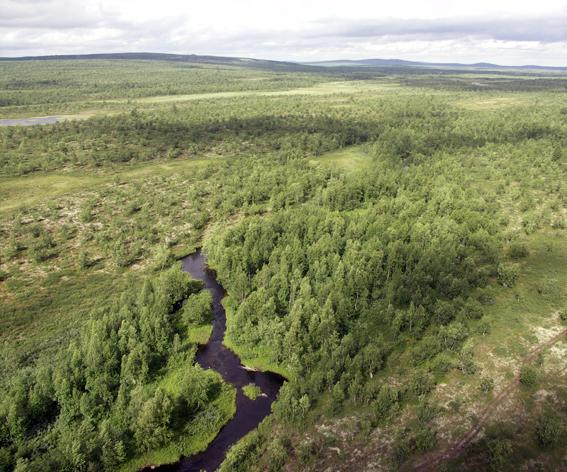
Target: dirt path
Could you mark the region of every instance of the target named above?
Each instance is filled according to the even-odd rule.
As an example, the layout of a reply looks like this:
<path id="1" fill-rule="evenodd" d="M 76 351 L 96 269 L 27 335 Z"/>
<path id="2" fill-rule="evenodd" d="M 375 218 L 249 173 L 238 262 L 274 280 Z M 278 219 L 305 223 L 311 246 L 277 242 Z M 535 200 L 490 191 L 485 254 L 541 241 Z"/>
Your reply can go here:
<path id="1" fill-rule="evenodd" d="M 487 421 L 498 405 L 508 398 L 512 391 L 516 388 L 519 383 L 519 372 L 514 377 L 484 408 L 475 425 L 468 430 L 463 436 L 454 442 L 444 451 L 430 454 L 414 466 L 413 470 L 422 472 L 433 470 L 442 462 L 458 457 L 473 441 L 485 425 Z M 522 360 L 521 365 L 525 365 L 531 362 L 543 351 L 549 348 L 564 338 L 567 333 L 567 329 L 563 329 L 556 335 L 540 345 L 532 349 Z"/>

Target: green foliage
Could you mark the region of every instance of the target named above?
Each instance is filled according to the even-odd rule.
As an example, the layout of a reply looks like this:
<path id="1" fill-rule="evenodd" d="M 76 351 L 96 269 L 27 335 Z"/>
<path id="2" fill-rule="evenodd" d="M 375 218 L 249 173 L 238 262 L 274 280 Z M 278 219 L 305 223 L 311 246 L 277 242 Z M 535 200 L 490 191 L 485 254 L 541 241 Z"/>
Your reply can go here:
<path id="1" fill-rule="evenodd" d="M 153 266 L 156 271 L 166 270 L 173 262 L 173 257 L 170 251 L 167 247 L 159 246 L 155 252 L 153 259 Z"/>
<path id="2" fill-rule="evenodd" d="M 182 317 L 184 322 L 189 325 L 192 324 L 202 324 L 210 322 L 212 317 L 212 297 L 209 291 L 203 291 L 199 293 L 189 296 L 183 307 Z"/>
<path id="3" fill-rule="evenodd" d="M 134 428 L 134 438 L 140 451 L 146 451 L 157 448 L 166 442 L 170 437 L 171 433 L 169 429 L 173 407 L 173 403 L 169 395 L 158 388 L 152 397 L 145 401 L 138 407 L 136 407 L 137 410 Z"/>
<path id="4" fill-rule="evenodd" d="M 557 146 L 554 146 L 552 154 L 552 160 L 554 161 L 558 161 L 562 160 L 563 155 L 563 151 L 561 146 L 559 145 L 555 145 Z"/>
<path id="5" fill-rule="evenodd" d="M 81 331 L 79 338 L 62 351 L 54 365 L 43 363 L 34 370 L 24 370 L 14 378 L 0 411 L 7 427 L 5 435 L 9 444 L 19 447 L 35 435 L 38 427 L 50 427 L 56 434 L 50 453 L 60 451 L 53 467 L 83 469 L 99 466 L 106 470 L 112 470 L 133 456 L 157 449 L 167 443 L 186 426 L 186 421 L 198 423 L 196 418 L 215 398 L 214 382 L 208 374 L 197 367 L 186 369 L 193 361 L 188 346 L 182 347 L 172 319 L 178 306 L 192 293 L 201 287 L 175 266 L 157 276 L 145 280 L 141 292 L 134 289 L 126 292 L 109 307 L 97 310 Z M 166 391 L 155 383 L 162 369 L 175 360 L 182 355 L 185 373 L 173 391 Z M 37 467 L 48 458 L 38 449 L 26 456 L 30 467 Z M 211 434 L 206 427 L 201 434 Z"/>
<path id="6" fill-rule="evenodd" d="M 564 427 L 561 418 L 557 412 L 551 411 L 547 411 L 541 415 L 537 421 L 535 427 L 535 433 L 538 444 L 543 448 L 549 448 L 558 444 L 564 431 Z"/>
<path id="7" fill-rule="evenodd" d="M 262 390 L 256 385 L 252 383 L 249 384 L 244 386 L 242 389 L 244 393 L 248 398 L 252 400 L 256 400 L 257 397 L 262 394 Z"/>
<path id="8" fill-rule="evenodd" d="M 243 438 L 229 450 L 224 461 L 221 465 L 219 472 L 247 472 L 251 467 L 253 462 L 257 457 L 258 452 L 261 446 L 261 442 L 263 439 L 257 431 L 252 431 Z"/>
<path id="9" fill-rule="evenodd" d="M 498 280 L 502 286 L 509 288 L 513 287 L 516 283 L 520 274 L 519 269 L 516 265 L 510 264 L 500 263 L 497 270 Z"/>
<path id="10" fill-rule="evenodd" d="M 497 472 L 503 470 L 507 465 L 513 453 L 513 448 L 511 440 L 507 438 L 494 438 L 489 440 L 487 445 L 488 451 L 488 461 L 490 470 Z"/>
<path id="11" fill-rule="evenodd" d="M 432 449 L 437 443 L 437 437 L 435 432 L 427 425 L 422 424 L 418 424 L 411 428 L 407 428 L 400 431 L 395 439 L 393 450 L 393 459 L 396 464 L 400 464 L 406 461 L 412 453 L 420 452 L 422 453 Z"/>
<path id="12" fill-rule="evenodd" d="M 83 270 L 89 268 L 91 265 L 91 261 L 90 261 L 88 253 L 85 251 L 81 251 L 78 256 L 78 267 Z"/>
<path id="13" fill-rule="evenodd" d="M 530 254 L 528 248 L 525 243 L 514 243 L 510 245 L 509 250 L 509 254 L 512 259 L 521 259 L 526 257 Z"/>
<path id="14" fill-rule="evenodd" d="M 271 472 L 278 472 L 282 470 L 285 464 L 286 460 L 288 456 L 288 451 L 285 442 L 281 438 L 277 438 L 269 444 L 267 449 L 269 455 L 268 470 Z"/>
<path id="15" fill-rule="evenodd" d="M 383 420 L 390 412 L 398 407 L 399 397 L 399 392 L 387 384 L 383 384 L 380 388 L 378 395 L 376 399 L 373 404 L 374 413 L 375 413 L 377 421 Z"/>
<path id="16" fill-rule="evenodd" d="M 494 381 L 492 378 L 486 377 L 482 377 L 480 383 L 480 389 L 483 393 L 487 393 L 491 392 L 494 388 Z"/>
<path id="17" fill-rule="evenodd" d="M 33 238 L 28 247 L 28 253 L 33 261 L 40 262 L 45 261 L 53 255 L 53 251 L 52 250 L 55 244 L 50 234 L 46 231 L 42 231 Z"/>
<path id="18" fill-rule="evenodd" d="M 519 379 L 522 385 L 529 388 L 533 388 L 537 384 L 538 378 L 538 374 L 536 370 L 533 366 L 529 365 L 524 365 L 520 370 L 520 375 Z"/>

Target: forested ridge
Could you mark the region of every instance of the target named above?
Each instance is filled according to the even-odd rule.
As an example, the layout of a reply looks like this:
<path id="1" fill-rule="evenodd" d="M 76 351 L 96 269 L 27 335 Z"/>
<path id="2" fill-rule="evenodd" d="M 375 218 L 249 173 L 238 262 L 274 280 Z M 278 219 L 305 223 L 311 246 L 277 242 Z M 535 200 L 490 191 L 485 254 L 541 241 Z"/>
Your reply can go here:
<path id="1" fill-rule="evenodd" d="M 518 367 L 516 359 L 565 322 L 567 275 L 564 270 L 567 193 L 567 101 L 554 86 L 539 92 L 518 82 L 517 90 L 507 92 L 456 87 L 432 76 L 395 76 L 362 81 L 312 74 L 227 68 L 220 72 L 204 65 L 168 65 L 152 79 L 157 63 L 63 62 L 0 64 L 7 73 L 0 85 L 1 116 L 14 112 L 34 114 L 40 109 L 80 113 L 100 105 L 93 117 L 46 126 L 0 127 L 0 282 L 2 342 L 0 468 L 8 470 L 131 470 L 201 452 L 235 412 L 234 391 L 220 376 L 195 364 L 196 345 L 205 343 L 210 332 L 211 299 L 198 283 L 182 273 L 176 260 L 201 246 L 226 291 L 227 329 L 225 343 L 250 367 L 279 372 L 287 376 L 270 417 L 231 449 L 221 470 L 395 470 L 412 467 L 414 458 L 440 447 L 460 433 L 456 418 L 468 424 Z M 485 436 L 467 454 L 446 466 L 451 470 L 505 469 L 533 459 L 549 467 L 561 467 L 566 434 L 561 424 L 567 402 L 560 351 L 547 354 L 522 372 L 516 405 L 496 416 Z M 206 96 L 170 102 L 171 95 L 243 91 L 282 91 L 281 95 Z M 109 69 L 116 81 L 102 92 L 95 89 L 97 75 Z M 21 85 L 13 83 L 25 68 L 32 78 Z M 455 73 L 452 79 L 469 83 L 467 76 Z M 539 401 L 540 388 L 554 392 Z M 149 101 L 127 101 L 137 97 L 157 97 Z M 118 101 L 95 105 L 101 97 Z M 57 80 L 36 87 L 35 80 Z M 16 84 L 23 93 L 13 102 Z"/>

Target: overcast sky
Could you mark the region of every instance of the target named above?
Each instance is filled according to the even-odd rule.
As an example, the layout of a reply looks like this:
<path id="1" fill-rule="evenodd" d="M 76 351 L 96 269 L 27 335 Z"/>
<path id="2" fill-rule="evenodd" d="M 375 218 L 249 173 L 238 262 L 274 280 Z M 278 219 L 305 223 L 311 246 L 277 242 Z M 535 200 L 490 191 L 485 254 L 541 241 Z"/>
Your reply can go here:
<path id="1" fill-rule="evenodd" d="M 299 61 L 368 58 L 398 58 L 412 60 L 473 62 L 486 61 L 507 65 L 534 64 L 567 66 L 567 0 L 474 0 L 470 1 L 378 0 L 157 0 L 0 0 L 0 56 L 11 56 L 108 52 L 161 52 L 224 55 Z"/>

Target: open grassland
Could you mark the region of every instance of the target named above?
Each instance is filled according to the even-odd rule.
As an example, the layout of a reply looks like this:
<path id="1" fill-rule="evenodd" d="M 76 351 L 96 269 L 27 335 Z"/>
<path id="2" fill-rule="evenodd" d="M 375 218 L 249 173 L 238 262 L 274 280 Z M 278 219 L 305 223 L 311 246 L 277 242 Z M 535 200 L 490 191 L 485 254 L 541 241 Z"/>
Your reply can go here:
<path id="1" fill-rule="evenodd" d="M 0 178 L 0 213 L 22 207 L 32 206 L 35 204 L 67 194 L 82 192 L 107 184 L 120 184 L 120 182 L 129 182 L 153 176 L 167 176 L 175 174 L 182 174 L 196 168 L 206 166 L 210 159 L 206 158 L 197 158 L 178 161 L 144 164 L 126 168 L 118 166 L 114 169 L 100 174 L 89 174 L 77 172 L 62 175 L 54 174 L 9 178 Z"/>
<path id="2" fill-rule="evenodd" d="M 366 153 L 364 151 L 362 147 L 350 147 L 327 153 L 309 161 L 315 164 L 320 163 L 334 166 L 347 172 L 368 169 L 371 163 L 371 157 Z"/>

